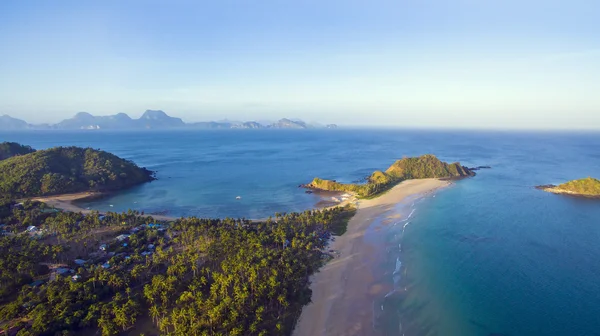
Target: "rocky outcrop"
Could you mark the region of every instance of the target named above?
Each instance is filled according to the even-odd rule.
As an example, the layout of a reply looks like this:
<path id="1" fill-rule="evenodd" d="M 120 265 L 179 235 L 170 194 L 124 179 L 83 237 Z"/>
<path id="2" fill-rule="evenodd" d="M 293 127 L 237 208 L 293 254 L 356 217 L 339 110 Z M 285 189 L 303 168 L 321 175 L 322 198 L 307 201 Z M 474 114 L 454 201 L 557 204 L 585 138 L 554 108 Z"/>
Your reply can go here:
<path id="1" fill-rule="evenodd" d="M 469 170 L 474 171 L 480 170 L 483 169 L 491 169 L 491 167 L 489 166 L 478 166 L 476 167 L 469 167 Z"/>

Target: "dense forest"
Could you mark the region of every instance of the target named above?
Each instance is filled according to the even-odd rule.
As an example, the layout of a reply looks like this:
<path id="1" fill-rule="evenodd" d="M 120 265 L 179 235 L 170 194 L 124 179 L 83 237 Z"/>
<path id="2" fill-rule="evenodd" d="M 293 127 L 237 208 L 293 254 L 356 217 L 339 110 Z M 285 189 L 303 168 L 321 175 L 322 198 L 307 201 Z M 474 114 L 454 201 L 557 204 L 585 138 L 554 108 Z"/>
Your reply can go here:
<path id="1" fill-rule="evenodd" d="M 376 171 L 367 179 L 367 183 L 361 184 L 345 184 L 330 180 L 315 178 L 310 184 L 306 185 L 308 188 L 335 191 L 351 192 L 362 198 L 371 197 L 385 191 L 400 182 L 409 179 L 436 178 L 456 178 L 476 175 L 475 173 L 458 163 L 453 163 L 449 164 L 441 161 L 433 155 L 423 155 L 423 156 L 411 158 L 404 158 L 395 162 L 384 172 L 380 171 Z"/>
<path id="2" fill-rule="evenodd" d="M 310 301 L 309 277 L 331 256 L 323 251 L 331 232 L 343 232 L 353 210 L 346 208 L 277 215 L 262 222 L 252 222 L 242 219 L 210 219 L 188 218 L 169 223 L 159 222 L 135 212 L 82 215 L 78 213 L 60 212 L 48 208 L 42 203 L 28 201 L 21 204 L 6 202 L 0 204 L 0 329 L 16 335 L 114 335 L 135 330 L 135 334 L 206 335 L 289 335 L 302 307 Z"/>
<path id="3" fill-rule="evenodd" d="M 0 145 L 0 160 L 4 160 L 14 156 L 23 155 L 35 152 L 35 150 L 29 146 L 22 145 L 18 143 L 12 142 L 2 142 Z"/>
<path id="4" fill-rule="evenodd" d="M 149 181 L 153 179 L 153 173 L 145 168 L 141 168 L 131 162 L 104 151 L 89 148 L 69 147 L 56 147 L 51 149 L 35 151 L 24 155 L 16 156 L 0 161 L 0 197 L 7 199 L 88 191 L 103 191 L 118 190 Z"/>

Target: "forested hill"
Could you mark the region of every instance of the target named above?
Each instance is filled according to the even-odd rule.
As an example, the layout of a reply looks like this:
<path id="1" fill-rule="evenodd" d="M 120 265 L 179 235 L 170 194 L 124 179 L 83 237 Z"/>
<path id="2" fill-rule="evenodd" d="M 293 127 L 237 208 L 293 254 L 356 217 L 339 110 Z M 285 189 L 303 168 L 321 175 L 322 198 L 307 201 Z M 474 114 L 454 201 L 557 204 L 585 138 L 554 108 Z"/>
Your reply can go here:
<path id="1" fill-rule="evenodd" d="M 537 186 L 536 188 L 550 192 L 558 194 L 567 194 L 576 196 L 595 197 L 595 198 L 600 197 L 600 180 L 590 177 L 582 179 L 570 181 L 557 186 L 553 185 L 547 185 Z"/>
<path id="2" fill-rule="evenodd" d="M 0 144 L 0 160 L 4 160 L 11 157 L 15 156 L 28 154 L 36 151 L 29 146 L 22 145 L 18 143 L 12 142 L 4 142 Z"/>
<path id="3" fill-rule="evenodd" d="M 582 179 L 569 181 L 558 186 L 557 189 L 572 193 L 581 195 L 594 196 L 600 196 L 600 180 L 590 177 Z"/>
<path id="4" fill-rule="evenodd" d="M 0 161 L 0 195 L 5 198 L 11 199 L 36 196 L 91 191 L 110 191 L 122 189 L 153 180 L 153 173 L 145 168 L 141 168 L 131 162 L 104 151 L 89 148 L 69 147 L 57 147 L 38 151 L 24 155 L 16 156 Z"/>
<path id="5" fill-rule="evenodd" d="M 370 197 L 388 189 L 400 182 L 409 179 L 436 178 L 456 178 L 476 175 L 473 171 L 457 162 L 449 164 L 441 161 L 433 155 L 428 154 L 418 157 L 408 158 L 404 158 L 393 163 L 385 172 L 377 170 L 367 179 L 367 183 L 363 184 L 347 184 L 339 183 L 335 181 L 316 178 L 309 184 L 305 187 L 323 190 L 352 192 L 356 194 L 360 197 Z"/>

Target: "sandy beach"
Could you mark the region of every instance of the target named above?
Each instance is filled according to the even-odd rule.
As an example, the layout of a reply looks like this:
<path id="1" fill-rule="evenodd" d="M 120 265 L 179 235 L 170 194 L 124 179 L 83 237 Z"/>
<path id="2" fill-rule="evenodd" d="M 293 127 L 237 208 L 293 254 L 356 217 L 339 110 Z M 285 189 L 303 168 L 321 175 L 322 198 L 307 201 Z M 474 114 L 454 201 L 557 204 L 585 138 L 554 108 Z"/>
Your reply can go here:
<path id="1" fill-rule="evenodd" d="M 91 209 L 85 209 L 76 204 L 77 201 L 81 202 L 87 199 L 100 198 L 106 196 L 106 194 L 99 192 L 79 192 L 81 193 L 76 193 L 37 197 L 29 198 L 29 200 L 42 202 L 54 208 L 66 211 L 87 214 L 97 210 Z M 325 209 L 343 206 L 355 202 L 356 198 L 351 195 L 345 199 L 338 201 L 331 201 L 332 197 L 340 199 L 347 193 L 339 192 L 323 192 L 320 194 L 316 194 L 322 199 L 315 206 L 316 209 Z M 150 216 L 157 220 L 173 221 L 179 218 L 177 217 L 161 215 L 145 214 L 146 216 Z M 252 219 L 252 221 L 265 221 L 267 218 L 261 218 L 259 219 Z M 99 210 L 99 213 L 103 214 L 105 213 Z"/>
<path id="2" fill-rule="evenodd" d="M 378 248 L 372 241 L 368 241 L 365 236 L 374 222 L 379 221 L 385 223 L 409 215 L 395 212 L 396 206 L 408 197 L 424 195 L 450 185 L 451 182 L 437 179 L 405 180 L 380 197 L 370 200 L 359 200 L 357 213 L 349 222 L 347 232 L 333 242 L 330 248 L 339 252 L 339 256 L 327 264 L 311 278 L 312 302 L 304 308 L 293 334 L 295 336 L 333 335 L 337 336 L 364 335 L 378 335 L 373 326 L 373 297 L 384 295 L 384 289 L 378 282 L 372 271 L 373 266 L 381 262 L 377 254 Z"/>
<path id="3" fill-rule="evenodd" d="M 379 335 L 374 326 L 374 301 L 384 296 L 389 290 L 383 283 L 381 275 L 374 271 L 384 258 L 382 254 L 383 247 L 380 240 L 367 238 L 378 237 L 377 232 L 384 226 L 400 220 L 408 215 L 397 206 L 410 196 L 419 197 L 450 185 L 450 181 L 435 179 L 421 179 L 404 181 L 379 197 L 368 200 L 357 200 L 354 196 L 336 204 L 327 204 L 326 207 L 342 206 L 349 203 L 356 203 L 358 207 L 355 216 L 349 221 L 347 232 L 331 243 L 329 249 L 336 251 L 337 257 L 325 265 L 311 278 L 312 302 L 304 308 L 293 334 L 295 336 L 332 335 L 338 336 L 365 335 Z M 74 202 L 90 198 L 103 197 L 102 193 L 83 192 L 79 193 L 30 198 L 33 200 L 43 202 L 55 208 L 73 212 L 89 213 L 94 210 L 83 209 Z M 151 215 L 158 220 L 172 221 L 177 218 L 158 215 Z"/>
<path id="4" fill-rule="evenodd" d="M 90 210 L 82 208 L 73 202 L 82 201 L 86 199 L 102 197 L 105 195 L 98 192 L 82 192 L 80 193 L 64 194 L 60 195 L 46 196 L 30 198 L 30 200 L 42 202 L 52 207 L 66 211 L 83 213 L 84 214 L 88 214 L 95 210 L 91 209 Z M 157 220 L 172 221 L 178 218 L 168 216 L 147 214 L 146 216 L 151 216 Z"/>

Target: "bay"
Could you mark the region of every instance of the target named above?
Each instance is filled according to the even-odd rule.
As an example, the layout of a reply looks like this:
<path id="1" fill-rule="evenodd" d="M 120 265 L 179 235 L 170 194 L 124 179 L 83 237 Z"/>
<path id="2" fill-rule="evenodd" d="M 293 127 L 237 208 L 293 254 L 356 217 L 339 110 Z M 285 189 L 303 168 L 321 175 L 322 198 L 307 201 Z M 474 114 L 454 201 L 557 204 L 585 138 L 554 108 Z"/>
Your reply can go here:
<path id="1" fill-rule="evenodd" d="M 115 132 L 101 131 L 0 133 L 0 141 L 15 141 L 41 149 L 56 146 L 87 146 L 106 150 L 157 172 L 158 180 L 85 205 L 103 210 L 122 211 L 130 208 L 148 212 L 166 211 L 173 216 L 232 217 L 263 218 L 278 212 L 301 211 L 312 208 L 319 199 L 297 187 L 317 176 L 347 182 L 362 180 L 375 169 L 382 169 L 401 157 L 431 153 L 446 161 L 459 161 L 467 166 L 490 165 L 492 169 L 479 171 L 476 177 L 460 181 L 453 186 L 417 203 L 415 213 L 401 238 L 392 226 L 385 232 L 391 243 L 400 238 L 403 248 L 399 255 L 406 270 L 401 286 L 407 287 L 406 298 L 394 307 L 407 335 L 600 335 L 597 321 L 600 311 L 600 201 L 549 194 L 535 189 L 535 185 L 561 182 L 589 176 L 600 177 L 600 133 L 435 131 L 415 130 L 232 130 L 228 131 L 163 131 Z M 398 333 L 390 326 L 388 334 Z"/>

